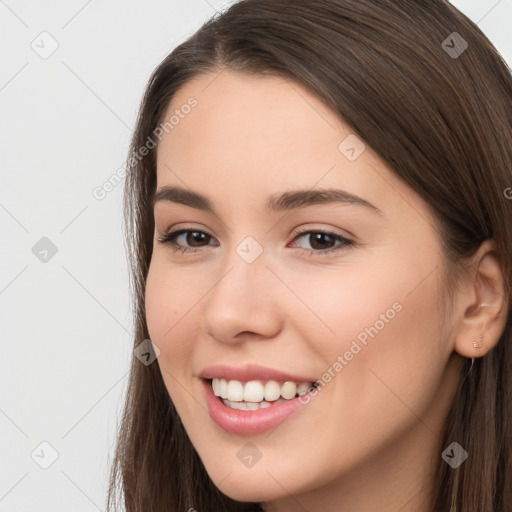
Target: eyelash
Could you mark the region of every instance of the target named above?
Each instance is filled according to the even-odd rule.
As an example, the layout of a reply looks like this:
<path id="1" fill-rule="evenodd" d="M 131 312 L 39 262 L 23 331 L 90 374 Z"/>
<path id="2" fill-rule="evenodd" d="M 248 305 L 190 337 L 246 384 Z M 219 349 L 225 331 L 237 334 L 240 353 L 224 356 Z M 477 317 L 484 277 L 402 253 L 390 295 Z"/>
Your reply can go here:
<path id="1" fill-rule="evenodd" d="M 320 230 L 314 230 L 303 228 L 296 235 L 293 240 L 302 236 L 309 234 L 321 234 L 331 236 L 336 240 L 342 242 L 341 244 L 329 249 L 321 250 L 316 250 L 299 248 L 300 251 L 309 255 L 322 256 L 341 250 L 347 249 L 353 246 L 355 243 L 338 234 L 332 232 Z M 174 241 L 180 234 L 192 232 L 204 234 L 211 238 L 215 238 L 208 233 L 200 230 L 183 228 L 165 233 L 157 239 L 161 244 L 170 246 L 173 253 L 179 252 L 183 254 L 188 253 L 194 253 L 201 252 L 204 248 L 188 248 L 177 245 Z"/>

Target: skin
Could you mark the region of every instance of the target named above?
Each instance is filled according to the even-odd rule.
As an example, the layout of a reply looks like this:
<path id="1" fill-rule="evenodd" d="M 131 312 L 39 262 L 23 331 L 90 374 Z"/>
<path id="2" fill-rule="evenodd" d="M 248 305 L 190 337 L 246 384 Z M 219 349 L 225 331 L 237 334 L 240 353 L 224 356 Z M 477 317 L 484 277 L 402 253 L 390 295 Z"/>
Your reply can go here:
<path id="1" fill-rule="evenodd" d="M 444 283 L 445 262 L 429 206 L 394 174 L 369 146 L 355 161 L 349 161 L 337 147 L 353 131 L 323 103 L 300 86 L 279 78 L 246 76 L 226 70 L 220 74 L 203 75 L 186 84 L 172 99 L 166 118 L 193 95 L 199 104 L 160 142 L 157 153 L 157 188 L 175 184 L 208 195 L 219 216 L 165 200 L 155 205 L 155 240 L 146 289 L 146 313 L 151 340 L 161 350 L 158 360 L 166 386 L 192 442 L 215 485 L 235 500 L 264 502 L 266 511 L 288 512 L 310 510 L 363 512 L 370 510 L 427 512 L 434 468 L 440 463 L 442 427 L 459 381 L 463 357 L 479 357 L 492 349 L 503 331 L 505 319 L 497 314 L 503 302 L 503 279 L 492 241 L 483 243 L 447 310 Z M 353 340 L 397 302 L 403 307 L 303 409 L 270 432 L 250 437 L 227 434 L 208 415 L 198 375 L 204 368 L 217 363 L 236 365 L 251 363 L 319 378 L 349 349 Z M 313 205 L 287 212 L 267 213 L 263 207 L 268 196 L 293 189 L 342 188 L 374 204 L 382 213 L 354 204 Z M 176 253 L 156 239 L 167 231 L 186 227 L 212 235 L 201 242 L 183 235 L 174 242 L 183 247 L 200 249 L 199 253 Z M 334 232 L 354 242 L 348 248 L 336 240 L 315 246 L 313 237 L 296 232 L 297 227 Z M 249 235 L 263 248 L 263 253 L 249 265 L 235 249 Z M 263 455 L 252 468 L 245 467 L 236 454 L 250 440 Z M 300 251 L 336 247 L 340 250 L 321 256 Z M 471 342 L 484 333 L 484 348 L 475 351 Z"/>

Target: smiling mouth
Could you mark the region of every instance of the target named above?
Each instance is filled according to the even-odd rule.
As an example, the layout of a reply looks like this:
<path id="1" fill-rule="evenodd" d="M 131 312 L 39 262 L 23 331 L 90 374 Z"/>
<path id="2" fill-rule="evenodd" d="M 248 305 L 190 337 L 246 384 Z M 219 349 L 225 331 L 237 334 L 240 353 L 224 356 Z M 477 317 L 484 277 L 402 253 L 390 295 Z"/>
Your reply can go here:
<path id="1" fill-rule="evenodd" d="M 249 411 L 268 408 L 280 403 L 285 403 L 305 394 L 318 387 L 318 383 L 314 382 L 297 382 L 289 381 L 281 382 L 273 380 L 255 380 L 244 382 L 236 380 L 217 378 L 206 379 L 209 384 L 212 388 L 213 392 L 225 406 L 233 409 Z"/>

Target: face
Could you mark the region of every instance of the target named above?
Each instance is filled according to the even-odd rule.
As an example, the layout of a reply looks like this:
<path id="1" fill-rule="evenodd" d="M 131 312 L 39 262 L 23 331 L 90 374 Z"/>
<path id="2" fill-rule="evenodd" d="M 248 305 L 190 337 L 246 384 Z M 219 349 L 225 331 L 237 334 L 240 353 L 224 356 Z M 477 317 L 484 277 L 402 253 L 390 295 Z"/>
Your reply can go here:
<path id="1" fill-rule="evenodd" d="M 303 88 L 278 78 L 246 76 L 225 71 L 219 75 L 202 75 L 182 88 L 172 100 L 165 118 L 180 110 L 179 122 L 163 136 L 157 151 L 157 200 L 154 207 L 155 237 L 146 290 L 146 311 L 150 338 L 161 351 L 157 360 L 166 386 L 190 438 L 214 483 L 227 495 L 241 501 L 278 501 L 288 495 L 306 496 L 377 474 L 384 483 L 391 463 L 411 475 L 431 455 L 456 385 L 449 373 L 453 346 L 444 338 L 441 313 L 443 261 L 440 242 L 428 207 L 339 117 Z M 331 196 L 318 192 L 337 189 Z M 205 197 L 194 202 L 191 193 Z"/>

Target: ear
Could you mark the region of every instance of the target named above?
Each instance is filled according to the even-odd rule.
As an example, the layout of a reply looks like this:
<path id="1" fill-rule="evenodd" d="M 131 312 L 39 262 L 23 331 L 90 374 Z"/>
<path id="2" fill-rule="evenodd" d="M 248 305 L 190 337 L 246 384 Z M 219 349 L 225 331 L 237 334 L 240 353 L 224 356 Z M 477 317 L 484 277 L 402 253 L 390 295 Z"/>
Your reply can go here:
<path id="1" fill-rule="evenodd" d="M 508 304 L 504 295 L 504 279 L 501 262 L 493 240 L 486 240 L 482 244 L 472 260 L 471 269 L 457 293 L 459 305 L 456 310 L 462 312 L 455 334 L 455 351 L 466 358 L 473 358 L 480 357 L 486 354 L 496 346 L 505 328 L 507 317 Z"/>

